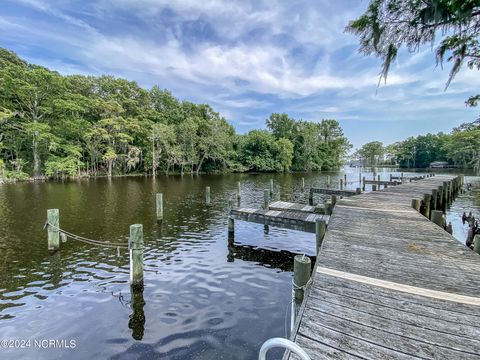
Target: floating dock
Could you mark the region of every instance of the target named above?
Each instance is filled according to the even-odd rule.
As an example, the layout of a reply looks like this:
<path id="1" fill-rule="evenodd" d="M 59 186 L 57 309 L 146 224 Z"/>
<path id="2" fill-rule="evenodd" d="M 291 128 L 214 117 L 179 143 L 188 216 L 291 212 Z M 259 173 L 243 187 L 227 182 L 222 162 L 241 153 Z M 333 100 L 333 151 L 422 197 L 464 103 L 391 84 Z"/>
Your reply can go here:
<path id="1" fill-rule="evenodd" d="M 286 211 L 293 211 L 307 213 L 312 213 L 325 214 L 325 207 L 322 203 L 315 206 L 296 203 L 281 201 L 275 201 L 269 204 L 269 210 Z"/>
<path id="2" fill-rule="evenodd" d="M 428 207 L 441 201 L 443 196 L 452 198 L 461 181 L 451 176 L 437 176 L 339 200 L 334 208 L 305 296 L 290 339 L 304 349 L 312 359 L 480 359 L 480 256 L 455 239 L 442 228 L 415 210 L 412 205 L 426 199 L 433 193 L 435 200 L 424 202 L 421 210 L 428 213 Z M 287 351 L 283 360 L 299 358 Z"/>

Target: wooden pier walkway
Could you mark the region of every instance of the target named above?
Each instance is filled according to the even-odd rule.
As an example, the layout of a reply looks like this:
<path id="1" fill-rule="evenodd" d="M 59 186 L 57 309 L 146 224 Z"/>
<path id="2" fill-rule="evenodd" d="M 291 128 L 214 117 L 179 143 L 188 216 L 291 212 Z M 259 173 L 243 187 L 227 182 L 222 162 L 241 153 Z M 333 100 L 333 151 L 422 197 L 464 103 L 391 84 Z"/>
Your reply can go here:
<path id="1" fill-rule="evenodd" d="M 454 176 L 436 176 L 340 200 L 334 208 L 317 260 L 291 339 L 299 345 L 314 359 L 480 359 L 480 256 L 466 247 L 437 225 L 412 208 L 412 199 L 424 200 L 424 194 L 431 194 L 454 181 Z M 299 359 L 287 351 L 283 359 Z"/>

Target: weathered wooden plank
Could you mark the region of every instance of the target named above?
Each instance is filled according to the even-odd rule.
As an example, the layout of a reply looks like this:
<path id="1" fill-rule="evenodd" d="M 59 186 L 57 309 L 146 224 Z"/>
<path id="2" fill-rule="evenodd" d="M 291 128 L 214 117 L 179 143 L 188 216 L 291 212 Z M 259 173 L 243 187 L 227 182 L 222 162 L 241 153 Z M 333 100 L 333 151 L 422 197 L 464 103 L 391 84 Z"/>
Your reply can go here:
<path id="1" fill-rule="evenodd" d="M 332 195 L 349 196 L 353 196 L 359 194 L 355 191 L 357 190 L 353 190 L 343 189 L 343 190 L 327 188 L 311 188 L 310 191 L 311 194 L 317 194 Z"/>
<path id="2" fill-rule="evenodd" d="M 391 186 L 395 186 L 401 183 L 395 181 L 375 180 L 369 180 L 365 179 L 364 184 L 368 184 L 373 185 L 371 184 L 386 186 L 384 185 Z"/>
<path id="3" fill-rule="evenodd" d="M 299 212 L 295 211 L 283 211 L 269 210 L 245 208 L 239 208 L 230 210 L 230 216 L 234 219 L 262 224 L 277 227 L 284 228 L 313 233 L 315 233 L 315 224 L 316 220 L 323 220 L 328 222 L 329 216 L 320 214 Z"/>
<path id="4" fill-rule="evenodd" d="M 325 207 L 322 203 L 315 206 L 289 202 L 281 201 L 276 201 L 269 204 L 269 209 L 279 211 L 293 211 L 309 213 L 314 213 L 325 214 Z"/>

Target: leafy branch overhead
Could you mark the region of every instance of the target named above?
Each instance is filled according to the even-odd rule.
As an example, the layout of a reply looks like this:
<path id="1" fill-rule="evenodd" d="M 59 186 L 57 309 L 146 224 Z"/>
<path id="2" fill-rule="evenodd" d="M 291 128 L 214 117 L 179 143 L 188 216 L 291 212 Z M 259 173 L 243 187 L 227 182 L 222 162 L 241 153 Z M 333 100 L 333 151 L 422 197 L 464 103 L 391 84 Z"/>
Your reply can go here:
<path id="1" fill-rule="evenodd" d="M 436 63 L 442 65 L 446 61 L 451 63 L 450 73 L 445 87 L 446 89 L 465 63 L 471 69 L 480 70 L 480 47 L 479 43 L 480 21 L 480 0 L 372 0 L 366 12 L 359 18 L 349 23 L 346 30 L 359 36 L 360 40 L 360 51 L 367 55 L 374 55 L 381 58 L 383 62 L 379 80 L 386 80 L 392 63 L 396 58 L 399 50 L 403 45 L 411 52 L 416 52 L 423 44 L 429 44 L 434 47 L 438 38 L 442 39 L 436 48 Z M 467 105 L 473 106 L 477 105 L 479 94 L 467 99 Z"/>

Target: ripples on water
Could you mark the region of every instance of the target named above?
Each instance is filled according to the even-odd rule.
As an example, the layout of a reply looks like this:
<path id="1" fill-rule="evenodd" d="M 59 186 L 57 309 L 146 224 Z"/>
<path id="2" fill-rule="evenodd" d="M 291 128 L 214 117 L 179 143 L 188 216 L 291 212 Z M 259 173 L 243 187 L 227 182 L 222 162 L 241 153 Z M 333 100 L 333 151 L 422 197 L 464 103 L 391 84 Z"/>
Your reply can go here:
<path id="1" fill-rule="evenodd" d="M 294 253 L 314 254 L 314 234 L 271 228 L 269 234 L 264 234 L 262 225 L 237 221 L 235 225 L 235 244 L 227 245 L 227 200 L 235 194 L 236 181 L 242 181 L 242 206 L 259 206 L 263 201 L 263 189 L 268 188 L 271 175 L 233 175 L 229 176 L 177 177 L 161 177 L 156 180 L 140 178 L 103 179 L 63 183 L 13 184 L 0 186 L 0 247 L 2 258 L 0 265 L 0 339 L 75 339 L 76 349 L 48 349 L 0 350 L 3 357 L 47 359 L 65 357 L 72 359 L 102 358 L 123 359 L 143 358 L 186 359 L 256 359 L 262 342 L 272 337 L 285 337 L 285 322 L 289 323 L 291 295 L 291 272 Z M 60 226 L 74 233 L 95 239 L 126 243 L 130 224 L 143 223 L 145 238 L 145 292 L 131 293 L 129 283 L 129 258 L 126 250 L 104 249 L 72 241 L 60 244 L 60 250 L 52 255 L 47 251 L 46 232 L 42 230 L 47 208 L 60 208 Z M 275 175 L 275 181 L 280 185 L 282 200 L 307 201 L 308 195 L 300 189 L 301 176 L 306 177 L 306 186 L 324 184 L 326 177 L 318 174 L 307 175 Z M 461 196 L 447 214 L 461 240 L 465 240 L 460 215 L 464 210 L 480 214 L 480 195 L 478 185 L 475 191 Z M 154 197 L 155 192 L 164 192 L 164 222 L 161 230 L 155 222 Z M 212 188 L 212 206 L 204 206 L 204 186 Z M 351 189 L 357 187 L 358 173 L 350 173 L 349 180 Z M 331 173 L 333 184 L 343 175 Z M 388 172 L 381 174 L 387 180 Z"/>

